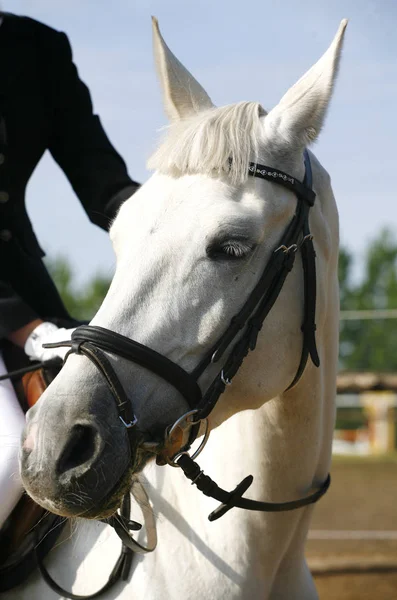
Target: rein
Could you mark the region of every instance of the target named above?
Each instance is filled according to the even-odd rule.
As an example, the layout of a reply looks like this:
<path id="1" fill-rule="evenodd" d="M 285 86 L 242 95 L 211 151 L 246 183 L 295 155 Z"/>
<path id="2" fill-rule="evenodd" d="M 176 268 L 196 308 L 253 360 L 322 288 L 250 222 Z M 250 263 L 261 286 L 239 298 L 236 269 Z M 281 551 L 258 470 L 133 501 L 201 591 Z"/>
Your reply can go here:
<path id="1" fill-rule="evenodd" d="M 20 379 L 24 375 L 42 368 L 45 369 L 49 369 L 59 366 L 60 361 L 62 365 L 61 359 L 52 359 L 54 360 L 44 361 L 45 362 L 34 361 L 31 365 L 18 369 L 8 372 L 0 376 L 0 381 L 9 379 L 13 380 L 16 379 Z"/>

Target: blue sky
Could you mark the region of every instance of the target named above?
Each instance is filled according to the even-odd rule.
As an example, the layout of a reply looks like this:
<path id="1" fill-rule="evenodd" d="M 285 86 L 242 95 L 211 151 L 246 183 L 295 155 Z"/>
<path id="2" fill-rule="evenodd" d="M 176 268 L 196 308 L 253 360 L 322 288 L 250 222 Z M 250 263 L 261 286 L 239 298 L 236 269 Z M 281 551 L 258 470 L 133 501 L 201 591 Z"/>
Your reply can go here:
<path id="1" fill-rule="evenodd" d="M 125 159 L 132 177 L 141 182 L 149 177 L 145 164 L 158 139 L 158 131 L 166 122 L 162 109 L 160 93 L 153 66 L 150 15 L 158 16 L 164 37 L 173 51 L 202 84 L 217 106 L 243 100 L 260 101 L 267 110 L 275 105 L 283 94 L 320 56 L 328 46 L 342 18 L 350 18 L 340 73 L 326 125 L 314 151 L 331 175 L 340 213 L 342 242 L 352 249 L 358 258 L 362 257 L 369 240 L 385 225 L 397 231 L 397 118 L 397 2 L 393 0 L 296 0 L 249 2 L 238 0 L 120 0 L 112 2 L 100 0 L 2 0 L 3 10 L 30 16 L 68 34 L 80 75 L 90 88 L 95 110 L 100 116 L 110 139 Z M 49 155 L 45 155 L 30 181 L 27 192 L 27 206 L 42 246 L 50 257 L 60 254 L 69 256 L 80 283 L 97 271 L 112 274 L 114 259 L 107 235 L 89 222 L 63 174 Z"/>

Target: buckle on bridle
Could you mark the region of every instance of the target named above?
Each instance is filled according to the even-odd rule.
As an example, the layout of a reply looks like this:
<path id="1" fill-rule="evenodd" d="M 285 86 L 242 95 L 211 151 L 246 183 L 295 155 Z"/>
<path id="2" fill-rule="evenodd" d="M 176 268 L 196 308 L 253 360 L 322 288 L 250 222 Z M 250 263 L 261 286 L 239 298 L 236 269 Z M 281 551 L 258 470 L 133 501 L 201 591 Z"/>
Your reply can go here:
<path id="1" fill-rule="evenodd" d="M 224 369 L 222 369 L 220 376 L 220 378 L 222 382 L 225 386 L 230 386 L 232 384 L 232 380 L 231 380 L 227 377 L 225 377 L 224 373 Z"/>
<path id="2" fill-rule="evenodd" d="M 275 249 L 274 253 L 281 251 L 285 254 L 288 254 L 292 252 L 297 252 L 298 248 L 299 248 L 297 244 L 293 244 L 290 246 L 282 245 Z"/>
<path id="3" fill-rule="evenodd" d="M 128 423 L 125 421 L 121 415 L 119 415 L 119 418 L 125 428 L 129 429 L 135 426 L 138 420 L 135 414 L 133 420 Z"/>
<path id="4" fill-rule="evenodd" d="M 280 245 L 279 247 L 275 249 L 274 253 L 281 251 L 285 254 L 288 254 L 292 252 L 295 253 L 308 241 L 309 241 L 313 240 L 313 236 L 312 234 L 308 234 L 303 237 L 301 241 L 297 243 L 295 243 L 289 246 L 284 245 Z"/>
<path id="5" fill-rule="evenodd" d="M 305 235 L 302 240 L 300 245 L 302 245 L 307 241 L 312 241 L 314 236 L 310 232 L 310 234 Z"/>

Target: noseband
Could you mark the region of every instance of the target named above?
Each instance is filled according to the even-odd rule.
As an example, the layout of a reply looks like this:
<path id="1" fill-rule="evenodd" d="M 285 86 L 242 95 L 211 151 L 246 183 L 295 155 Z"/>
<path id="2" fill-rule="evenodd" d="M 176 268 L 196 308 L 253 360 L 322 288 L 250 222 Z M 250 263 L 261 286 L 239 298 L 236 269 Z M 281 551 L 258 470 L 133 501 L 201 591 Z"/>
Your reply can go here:
<path id="1" fill-rule="evenodd" d="M 117 333 L 98 326 L 80 326 L 73 332 L 71 342 L 45 344 L 49 348 L 62 346 L 71 347 L 65 359 L 71 354 L 79 354 L 88 357 L 102 374 L 116 403 L 120 421 L 127 431 L 132 455 L 141 441 L 131 403 L 110 362 L 104 352 L 119 356 L 149 370 L 173 386 L 187 401 L 191 409 L 188 414 L 191 418 L 185 422 L 190 428 L 188 444 L 174 453 L 169 462 L 174 466 L 181 467 L 185 475 L 206 495 L 216 499 L 222 504 L 209 515 L 210 522 L 217 519 L 233 507 L 257 511 L 275 512 L 292 510 L 314 503 L 325 494 L 330 484 L 330 474 L 316 492 L 299 500 L 281 503 L 272 503 L 255 501 L 242 497 L 254 479 L 250 474 L 231 493 L 223 490 L 203 472 L 194 460 L 198 452 L 191 457 L 187 451 L 199 432 L 201 422 L 206 421 L 222 393 L 231 382 L 249 351 L 255 349 L 258 335 L 266 318 L 277 299 L 287 276 L 293 267 L 297 252 L 301 250 L 304 286 L 304 307 L 302 329 L 303 342 L 300 361 L 294 378 L 286 390 L 292 388 L 300 379 L 305 369 L 309 356 L 316 367 L 320 364 L 315 337 L 316 280 L 315 253 L 309 226 L 309 212 L 315 201 L 315 194 L 312 188 L 312 172 L 309 154 L 304 150 L 305 175 L 303 182 L 279 170 L 250 162 L 248 172 L 250 176 L 270 181 L 287 188 L 297 196 L 297 205 L 295 213 L 273 252 L 259 280 L 241 309 L 232 319 L 227 329 L 192 372 L 188 372 L 166 357 L 148 347 Z M 234 343 L 222 367 L 203 394 L 197 382 L 210 364 L 217 364 L 233 342 Z M 143 548 L 124 531 L 119 532 L 125 545 L 136 551 L 142 552 Z"/>

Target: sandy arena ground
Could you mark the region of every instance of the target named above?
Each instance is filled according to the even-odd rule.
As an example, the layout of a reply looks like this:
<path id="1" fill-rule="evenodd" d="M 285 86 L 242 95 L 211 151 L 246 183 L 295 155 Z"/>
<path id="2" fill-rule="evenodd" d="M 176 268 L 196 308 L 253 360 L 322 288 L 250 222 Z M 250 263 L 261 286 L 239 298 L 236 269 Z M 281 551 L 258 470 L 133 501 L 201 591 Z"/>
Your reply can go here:
<path id="1" fill-rule="evenodd" d="M 370 457 L 334 457 L 332 471 L 332 484 L 328 493 L 319 503 L 315 511 L 307 548 L 307 558 L 315 578 L 321 600 L 397 600 L 397 455 L 382 458 Z"/>

